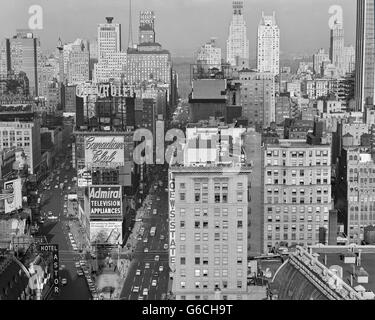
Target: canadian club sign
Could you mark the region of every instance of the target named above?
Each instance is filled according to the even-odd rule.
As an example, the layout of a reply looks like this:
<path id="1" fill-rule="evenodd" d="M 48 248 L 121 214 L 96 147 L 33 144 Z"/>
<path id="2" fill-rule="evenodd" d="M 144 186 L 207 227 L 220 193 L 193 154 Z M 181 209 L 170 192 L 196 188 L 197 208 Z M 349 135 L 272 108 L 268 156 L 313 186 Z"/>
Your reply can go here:
<path id="1" fill-rule="evenodd" d="M 115 167 L 124 166 L 124 156 L 125 144 L 123 136 L 86 136 L 85 139 L 85 162 L 87 167 Z"/>
<path id="2" fill-rule="evenodd" d="M 96 220 L 109 219 L 122 220 L 122 186 L 90 186 L 89 189 L 90 215 L 90 220 Z"/>

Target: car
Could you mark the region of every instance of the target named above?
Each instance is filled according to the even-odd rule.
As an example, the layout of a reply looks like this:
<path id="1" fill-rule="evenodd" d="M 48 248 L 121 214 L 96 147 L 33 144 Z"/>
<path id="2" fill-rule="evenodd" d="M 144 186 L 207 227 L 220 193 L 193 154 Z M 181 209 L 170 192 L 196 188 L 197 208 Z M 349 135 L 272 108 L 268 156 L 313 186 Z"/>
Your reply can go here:
<path id="1" fill-rule="evenodd" d="M 160 201 L 160 197 L 156 197 L 158 198 L 155 200 Z"/>
<path id="2" fill-rule="evenodd" d="M 143 297 L 144 296 L 140 296 L 139 295 L 138 300 L 144 300 Z"/>
<path id="3" fill-rule="evenodd" d="M 77 268 L 81 268 L 81 266 L 79 262 L 75 262 L 75 267 Z"/>
<path id="4" fill-rule="evenodd" d="M 77 270 L 77 275 L 79 276 L 83 276 L 84 274 L 82 270 L 80 269 Z"/>
<path id="5" fill-rule="evenodd" d="M 67 178 L 66 180 L 65 178 L 64 183 L 66 183 L 67 185 L 68 181 Z"/>
<path id="6" fill-rule="evenodd" d="M 143 243 L 148 243 L 148 238 L 145 238 L 143 241 Z"/>
<path id="7" fill-rule="evenodd" d="M 151 286 L 156 287 L 157 285 L 157 280 L 152 280 L 152 282 Z"/>
<path id="8" fill-rule="evenodd" d="M 153 209 L 153 215 L 156 215 L 157 213 L 157 209 Z"/>
<path id="9" fill-rule="evenodd" d="M 136 276 L 140 276 L 141 274 L 141 270 L 137 269 L 136 272 Z"/>
<path id="10" fill-rule="evenodd" d="M 82 268 L 83 267 L 86 265 L 86 264 L 85 260 L 80 260 L 79 262 Z"/>
<path id="11" fill-rule="evenodd" d="M 142 236 L 140 235 L 138 235 L 137 238 L 138 241 L 141 241 L 142 240 Z"/>
<path id="12" fill-rule="evenodd" d="M 165 236 L 164 235 L 160 235 L 160 240 L 164 240 L 165 238 Z"/>
<path id="13" fill-rule="evenodd" d="M 154 275 L 153 276 L 157 278 L 158 276 L 159 278 L 159 276 L 158 272 L 154 272 Z"/>
<path id="14" fill-rule="evenodd" d="M 160 266 L 159 267 L 159 272 L 163 272 L 164 269 L 162 265 Z"/>
<path id="15" fill-rule="evenodd" d="M 62 285 L 66 285 L 67 283 L 67 279 L 66 278 L 62 278 L 61 281 Z"/>
<path id="16" fill-rule="evenodd" d="M 148 296 L 148 288 L 144 288 L 143 291 L 143 296 Z"/>
<path id="17" fill-rule="evenodd" d="M 76 245 L 72 245 L 72 247 L 74 251 L 78 251 L 78 247 Z"/>
<path id="18" fill-rule="evenodd" d="M 158 255 L 156 255 L 154 259 L 155 261 L 159 261 L 160 260 L 160 256 Z"/>
<path id="19" fill-rule="evenodd" d="M 139 287 L 138 286 L 134 286 L 132 292 L 134 293 L 138 293 L 139 291 Z"/>
<path id="20" fill-rule="evenodd" d="M 69 200 L 68 199 L 68 195 L 65 195 L 64 198 L 65 201 Z"/>
<path id="21" fill-rule="evenodd" d="M 48 216 L 52 216 L 52 214 L 53 216 L 52 211 L 48 211 Z"/>
<path id="22" fill-rule="evenodd" d="M 164 244 L 163 248 L 165 249 L 163 250 L 167 250 L 168 248 L 168 244 Z"/>
<path id="23" fill-rule="evenodd" d="M 55 189 L 58 189 L 60 187 L 57 185 L 55 185 Z"/>
<path id="24" fill-rule="evenodd" d="M 144 247 L 144 253 L 148 253 L 149 251 L 150 250 L 146 247 L 145 249 Z"/>
<path id="25" fill-rule="evenodd" d="M 69 185 L 67 189 L 70 190 L 71 190 L 71 187 Z"/>
<path id="26" fill-rule="evenodd" d="M 65 210 L 68 206 L 66 202 L 65 201 L 64 205 Z"/>
<path id="27" fill-rule="evenodd" d="M 150 263 L 146 262 L 148 263 L 145 263 L 145 269 L 149 269 L 150 267 Z"/>

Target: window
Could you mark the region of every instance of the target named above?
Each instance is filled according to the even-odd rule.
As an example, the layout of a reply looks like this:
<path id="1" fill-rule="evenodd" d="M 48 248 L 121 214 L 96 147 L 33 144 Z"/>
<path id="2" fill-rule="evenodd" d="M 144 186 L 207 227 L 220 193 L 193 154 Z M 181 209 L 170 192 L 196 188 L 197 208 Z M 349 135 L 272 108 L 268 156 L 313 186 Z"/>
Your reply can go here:
<path id="1" fill-rule="evenodd" d="M 185 241 L 186 239 L 186 234 L 185 233 L 181 233 L 180 235 L 180 239 L 181 241 Z"/>
<path id="2" fill-rule="evenodd" d="M 238 229 L 242 229 L 243 227 L 243 222 L 241 221 L 237 221 L 237 227 Z"/>
<path id="3" fill-rule="evenodd" d="M 195 241 L 200 241 L 201 238 L 201 234 L 199 233 L 195 233 Z"/>
<path id="4" fill-rule="evenodd" d="M 186 246 L 184 245 L 180 245 L 180 253 L 184 254 L 186 250 Z"/>
<path id="5" fill-rule="evenodd" d="M 203 228 L 208 228 L 208 221 L 204 221 L 203 224 Z"/>
<path id="6" fill-rule="evenodd" d="M 195 277 L 200 277 L 200 269 L 195 269 Z"/>
<path id="7" fill-rule="evenodd" d="M 222 215 L 223 217 L 227 217 L 228 215 L 228 209 L 227 208 L 223 208 L 222 211 Z"/>
<path id="8" fill-rule="evenodd" d="M 237 217 L 242 217 L 243 215 L 243 208 L 237 208 Z"/>
<path id="9" fill-rule="evenodd" d="M 185 228 L 185 221 L 180 221 L 180 228 Z"/>
<path id="10" fill-rule="evenodd" d="M 242 288 L 242 281 L 237 281 L 237 288 L 240 289 Z"/>
<path id="11" fill-rule="evenodd" d="M 196 265 L 200 265 L 200 257 L 195 257 L 195 263 Z"/>
<path id="12" fill-rule="evenodd" d="M 199 229 L 200 227 L 200 221 L 195 221 L 195 229 Z"/>
<path id="13" fill-rule="evenodd" d="M 227 241 L 228 239 L 228 233 L 227 232 L 223 232 L 222 239 L 223 241 Z"/>
<path id="14" fill-rule="evenodd" d="M 203 241 L 208 241 L 208 233 L 203 233 Z"/>
<path id="15" fill-rule="evenodd" d="M 186 210 L 183 208 L 180 209 L 180 214 L 181 218 L 184 218 L 186 213 Z"/>
<path id="16" fill-rule="evenodd" d="M 220 239 L 220 233 L 215 233 L 214 236 L 215 241 L 219 241 Z"/>
<path id="17" fill-rule="evenodd" d="M 237 202 L 242 202 L 243 200 L 243 192 L 237 192 Z"/>
<path id="18" fill-rule="evenodd" d="M 237 241 L 242 241 L 243 239 L 243 234 L 241 233 L 237 233 Z"/>
<path id="19" fill-rule="evenodd" d="M 220 194 L 216 193 L 215 194 L 215 203 L 220 203 Z"/>
<path id="20" fill-rule="evenodd" d="M 183 290 L 186 286 L 186 282 L 184 281 L 183 280 L 180 284 L 180 285 Z"/>
<path id="21" fill-rule="evenodd" d="M 180 183 L 180 189 L 185 189 L 185 183 Z"/>
<path id="22" fill-rule="evenodd" d="M 180 263 L 181 265 L 185 265 L 186 263 L 186 258 L 185 257 L 181 257 L 180 259 Z"/>
<path id="23" fill-rule="evenodd" d="M 242 257 L 237 257 L 237 263 L 238 265 L 242 264 Z"/>
<path id="24" fill-rule="evenodd" d="M 200 209 L 199 208 L 195 208 L 194 211 L 194 215 L 199 217 L 200 215 Z"/>
<path id="25" fill-rule="evenodd" d="M 185 193 L 180 193 L 180 201 L 185 201 Z"/>

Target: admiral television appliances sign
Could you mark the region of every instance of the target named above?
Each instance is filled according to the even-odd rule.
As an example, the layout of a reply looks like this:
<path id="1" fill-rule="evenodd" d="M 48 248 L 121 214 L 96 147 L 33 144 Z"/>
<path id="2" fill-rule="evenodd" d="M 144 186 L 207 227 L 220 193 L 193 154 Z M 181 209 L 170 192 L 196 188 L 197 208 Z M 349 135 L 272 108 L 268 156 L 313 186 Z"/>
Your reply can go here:
<path id="1" fill-rule="evenodd" d="M 123 136 L 86 136 L 85 139 L 85 162 L 87 167 L 119 167 L 124 166 L 124 156 L 125 144 Z"/>
<path id="2" fill-rule="evenodd" d="M 100 219 L 109 219 L 122 220 L 122 186 L 90 186 L 89 189 L 90 215 L 90 220 Z"/>

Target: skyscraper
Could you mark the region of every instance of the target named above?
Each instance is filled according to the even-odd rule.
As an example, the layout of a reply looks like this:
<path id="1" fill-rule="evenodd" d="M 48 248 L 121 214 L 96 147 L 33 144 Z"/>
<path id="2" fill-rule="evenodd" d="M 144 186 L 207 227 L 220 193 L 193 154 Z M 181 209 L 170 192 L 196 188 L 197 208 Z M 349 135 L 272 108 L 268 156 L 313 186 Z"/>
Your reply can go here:
<path id="1" fill-rule="evenodd" d="M 216 44 L 215 38 L 211 38 L 211 40 L 200 47 L 197 53 L 197 63 L 208 65 L 209 68 L 220 68 L 221 66 L 221 48 L 217 47 Z"/>
<path id="2" fill-rule="evenodd" d="M 78 84 L 89 80 L 89 53 L 88 42 L 80 39 L 78 39 L 73 43 L 71 52 L 69 54 L 67 68 L 67 78 L 69 84 Z"/>
<path id="3" fill-rule="evenodd" d="M 40 42 L 38 38 L 36 38 L 34 34 L 28 30 L 17 30 L 17 34 L 12 38 L 6 40 L 7 54 L 8 67 L 16 74 L 22 71 L 26 73 L 29 83 L 30 94 L 34 96 L 38 96 L 38 68 L 40 68 L 41 51 L 40 50 Z"/>
<path id="4" fill-rule="evenodd" d="M 322 48 L 320 48 L 317 53 L 313 55 L 313 69 L 315 74 L 320 75 L 322 72 L 322 66 L 323 62 L 325 62 L 330 61 L 329 56 L 330 55 L 324 52 L 326 51 Z"/>
<path id="5" fill-rule="evenodd" d="M 94 75 L 93 77 L 95 82 L 108 82 L 111 78 L 116 81 L 120 81 L 125 72 L 127 58 L 126 57 L 126 52 L 121 52 L 121 25 L 113 23 L 113 17 L 106 17 L 107 23 L 98 25 L 98 38 L 97 42 L 98 50 L 98 63 L 94 67 Z"/>
<path id="6" fill-rule="evenodd" d="M 340 75 L 344 74 L 345 70 L 344 61 L 344 32 L 343 23 L 337 20 L 335 20 L 330 32 L 330 59 L 332 63 L 337 69 Z"/>
<path id="7" fill-rule="evenodd" d="M 247 37 L 246 23 L 244 19 L 243 12 L 243 0 L 234 0 L 233 3 L 233 14 L 232 21 L 230 25 L 229 36 L 227 42 L 227 61 L 230 65 L 239 67 L 248 68 L 249 66 L 249 41 Z"/>
<path id="8" fill-rule="evenodd" d="M 279 28 L 276 23 L 275 14 L 274 12 L 272 16 L 266 16 L 262 12 L 262 17 L 258 27 L 257 46 L 257 68 L 259 72 L 269 72 L 275 75 L 279 74 L 280 36 L 280 32 Z"/>
<path id="9" fill-rule="evenodd" d="M 107 22 L 106 23 L 98 25 L 98 59 L 101 63 L 101 59 L 105 57 L 107 54 L 121 51 L 121 24 L 113 23 L 113 17 L 106 17 Z"/>
<path id="10" fill-rule="evenodd" d="M 163 49 L 160 43 L 155 42 L 155 36 L 154 27 L 155 17 L 153 11 L 142 11 L 140 14 L 139 39 L 140 42 L 136 48 L 128 48 L 127 53 L 127 70 L 125 78 L 128 83 L 137 85 L 145 81 L 149 81 L 150 80 L 169 85 L 171 80 L 170 73 L 171 75 L 171 56 L 168 50 Z"/>
<path id="11" fill-rule="evenodd" d="M 146 10 L 140 12 L 140 16 L 139 35 L 139 44 L 146 43 L 155 43 L 155 31 L 154 26 L 155 18 L 154 13 L 155 12 Z"/>
<path id="12" fill-rule="evenodd" d="M 370 103 L 374 104 L 375 88 L 375 35 L 374 37 L 375 29 L 375 17 L 374 13 L 375 5 L 375 0 L 357 0 L 357 14 L 356 37 L 356 51 L 355 56 L 356 60 L 355 91 L 356 111 L 363 111 L 364 106 L 367 98 L 370 98 Z"/>

